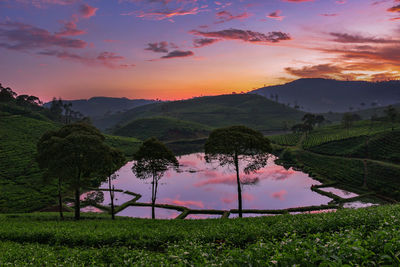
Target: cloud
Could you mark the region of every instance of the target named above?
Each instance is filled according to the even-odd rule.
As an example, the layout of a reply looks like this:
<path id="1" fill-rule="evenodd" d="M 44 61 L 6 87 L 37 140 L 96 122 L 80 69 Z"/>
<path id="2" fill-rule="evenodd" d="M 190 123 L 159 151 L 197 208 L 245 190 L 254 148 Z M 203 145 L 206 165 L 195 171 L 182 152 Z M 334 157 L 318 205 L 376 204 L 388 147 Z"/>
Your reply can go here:
<path id="1" fill-rule="evenodd" d="M 264 34 L 265 33 L 256 32 L 248 30 L 232 29 L 223 30 L 212 32 L 205 32 L 194 30 L 191 31 L 192 34 L 201 36 L 205 37 L 209 37 L 222 39 L 229 40 L 240 40 L 245 42 L 254 43 L 266 44 L 267 43 L 277 43 L 284 40 L 290 40 L 291 38 L 287 33 L 279 32 L 271 32 Z"/>
<path id="2" fill-rule="evenodd" d="M 335 17 L 339 15 L 340 14 L 332 13 L 323 13 L 325 14 L 320 14 L 320 16 L 329 17 Z"/>
<path id="3" fill-rule="evenodd" d="M 79 9 L 81 16 L 85 18 L 89 18 L 93 16 L 95 16 L 96 12 L 97 12 L 98 8 L 93 7 L 87 4 L 82 4 Z"/>
<path id="4" fill-rule="evenodd" d="M 209 45 L 210 45 L 219 41 L 220 41 L 219 39 L 205 38 L 197 38 L 199 39 L 194 39 L 193 42 L 194 47 L 197 48 L 203 47 Z"/>
<path id="5" fill-rule="evenodd" d="M 218 20 L 216 23 L 222 23 L 227 22 L 233 20 L 239 19 L 240 20 L 250 17 L 250 16 L 251 15 L 246 12 L 236 15 L 234 15 L 228 11 L 221 11 L 217 13 L 216 12 L 216 16 Z"/>
<path id="6" fill-rule="evenodd" d="M 202 11 L 202 10 L 197 7 L 192 7 L 194 8 L 188 9 L 179 8 L 170 10 L 152 11 L 147 12 L 145 11 L 137 11 L 126 13 L 125 13 L 120 14 L 126 16 L 133 15 L 134 15 L 140 18 L 148 18 L 158 20 L 168 19 L 172 19 L 173 17 L 180 16 L 193 15 L 197 14 Z"/>
<path id="7" fill-rule="evenodd" d="M 266 16 L 269 18 L 279 20 L 281 20 L 279 21 L 283 20 L 284 16 L 279 15 L 281 14 L 281 10 L 277 10 L 273 12 Z"/>
<path id="8" fill-rule="evenodd" d="M 372 43 L 383 44 L 396 43 L 400 43 L 400 40 L 387 39 L 371 37 L 366 37 L 359 35 L 355 35 L 344 33 L 335 33 L 333 32 L 329 34 L 335 38 L 333 41 L 341 43 Z"/>
<path id="9" fill-rule="evenodd" d="M 171 52 L 170 51 L 167 55 L 160 57 L 163 59 L 177 58 L 193 56 L 195 54 L 191 51 L 187 51 L 175 50 Z"/>
<path id="10" fill-rule="evenodd" d="M 45 50 L 37 53 L 39 55 L 52 56 L 60 59 L 73 61 L 93 66 L 102 66 L 113 69 L 120 69 L 134 67 L 135 64 L 120 63 L 120 61 L 125 59 L 125 58 L 112 52 L 102 52 L 95 56 L 90 56 L 82 55 L 74 53 L 71 53 L 67 51 L 49 50 Z"/>
<path id="11" fill-rule="evenodd" d="M 76 36 L 84 34 L 86 34 L 86 31 L 77 29 L 77 27 L 76 22 L 72 21 L 65 21 L 67 22 L 63 22 L 63 29 L 60 31 L 55 33 L 56 36 Z"/>
<path id="12" fill-rule="evenodd" d="M 320 64 L 318 65 L 304 66 L 300 68 L 295 68 L 289 67 L 285 68 L 285 71 L 291 75 L 296 76 L 302 78 L 333 78 L 333 76 L 340 74 L 342 74 L 343 69 L 340 67 L 336 65 L 330 64 Z"/>
<path id="13" fill-rule="evenodd" d="M 283 0 L 281 1 L 286 2 L 299 3 L 304 2 L 312 2 L 315 0 Z"/>
<path id="14" fill-rule="evenodd" d="M 398 6 L 394 6 L 386 10 L 389 12 L 400 12 L 400 5 L 396 5 Z"/>
<path id="15" fill-rule="evenodd" d="M 163 42 L 149 43 L 148 42 L 148 47 L 144 49 L 147 50 L 155 52 L 164 53 L 168 53 L 168 42 L 162 41 Z"/>
<path id="16" fill-rule="evenodd" d="M 56 47 L 67 48 L 82 48 L 86 47 L 87 43 L 81 40 L 77 39 L 66 38 L 61 35 L 53 34 L 43 29 L 26 24 L 15 22 L 6 21 L 8 22 L 0 23 L 0 46 L 8 49 L 17 50 L 26 50 L 40 48 Z M 6 42 L 2 42 L 3 39 Z"/>
<path id="17" fill-rule="evenodd" d="M 17 3 L 26 4 L 32 5 L 38 8 L 44 8 L 49 5 L 69 5 L 77 2 L 79 0 L 15 0 Z"/>

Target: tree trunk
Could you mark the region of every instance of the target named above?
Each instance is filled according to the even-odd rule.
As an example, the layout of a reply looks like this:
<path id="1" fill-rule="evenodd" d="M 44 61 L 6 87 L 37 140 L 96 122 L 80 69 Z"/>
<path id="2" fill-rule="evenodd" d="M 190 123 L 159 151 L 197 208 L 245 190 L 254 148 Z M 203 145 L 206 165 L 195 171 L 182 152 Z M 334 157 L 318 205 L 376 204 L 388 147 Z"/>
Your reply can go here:
<path id="1" fill-rule="evenodd" d="M 152 189 L 152 219 L 155 219 L 155 178 L 153 174 Z"/>
<path id="2" fill-rule="evenodd" d="M 58 181 L 58 193 L 59 205 L 59 209 L 60 217 L 63 221 L 64 218 L 63 213 L 62 200 L 61 185 L 61 178 L 59 178 Z"/>
<path id="3" fill-rule="evenodd" d="M 114 209 L 114 187 L 111 187 L 111 174 L 109 177 L 109 185 L 111 205 L 111 210 L 112 220 L 116 219 L 115 218 Z"/>
<path id="4" fill-rule="evenodd" d="M 75 190 L 75 220 L 79 220 L 80 218 L 80 181 L 81 171 L 79 170 L 78 174 L 76 187 Z"/>
<path id="5" fill-rule="evenodd" d="M 238 201 L 239 217 L 242 218 L 242 203 L 241 186 L 239 172 L 239 167 L 238 156 L 239 155 L 235 154 L 235 160 L 234 158 L 235 164 L 235 166 L 237 178 L 237 185 L 238 197 Z"/>

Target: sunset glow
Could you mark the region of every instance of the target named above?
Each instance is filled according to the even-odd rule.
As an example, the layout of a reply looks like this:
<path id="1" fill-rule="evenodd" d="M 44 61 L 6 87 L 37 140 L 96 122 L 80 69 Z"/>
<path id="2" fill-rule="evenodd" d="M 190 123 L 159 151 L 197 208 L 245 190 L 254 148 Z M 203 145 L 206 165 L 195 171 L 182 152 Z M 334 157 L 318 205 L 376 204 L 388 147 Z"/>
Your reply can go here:
<path id="1" fill-rule="evenodd" d="M 400 75 L 400 0 L 267 0 L 263 1 L 207 0 L 0 0 L 0 82 L 18 92 L 36 95 L 45 100 L 50 100 L 53 96 L 67 99 L 88 98 L 94 96 L 107 96 L 137 98 L 181 99 L 195 96 L 247 91 L 266 85 L 278 84 L 300 78 L 319 77 L 355 80 L 374 80 L 398 79 Z"/>

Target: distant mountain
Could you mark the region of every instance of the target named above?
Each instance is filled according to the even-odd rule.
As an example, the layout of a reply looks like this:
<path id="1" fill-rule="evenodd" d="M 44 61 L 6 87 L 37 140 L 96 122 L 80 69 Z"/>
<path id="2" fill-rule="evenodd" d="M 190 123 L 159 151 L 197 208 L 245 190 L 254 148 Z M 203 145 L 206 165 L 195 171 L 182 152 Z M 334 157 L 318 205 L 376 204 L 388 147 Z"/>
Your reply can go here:
<path id="1" fill-rule="evenodd" d="M 118 112 L 122 112 L 140 106 L 156 102 L 155 100 L 137 99 L 120 98 L 104 97 L 93 97 L 89 99 L 73 100 L 63 100 L 64 103 L 72 103 L 72 110 L 81 112 L 84 115 L 93 118 L 114 114 Z M 44 104 L 45 107 L 49 107 L 52 103 L 50 102 Z"/>
<path id="2" fill-rule="evenodd" d="M 143 118 L 162 117 L 169 117 L 184 121 L 198 123 L 213 128 L 234 125 L 246 125 L 262 131 L 270 131 L 279 130 L 298 122 L 305 113 L 267 99 L 265 97 L 253 94 L 233 94 L 231 95 L 225 95 L 201 97 L 186 100 L 157 103 L 147 105 L 134 108 L 128 111 L 103 117 L 92 121 L 99 129 L 116 128 L 122 128 L 132 121 Z"/>
<path id="3" fill-rule="evenodd" d="M 398 103 L 400 102 L 400 81 L 373 82 L 359 81 L 342 81 L 326 79 L 315 78 L 311 79 L 301 79 L 281 85 L 264 87 L 250 92 L 252 94 L 258 94 L 285 104 L 289 104 L 293 107 L 297 104 L 303 111 L 316 113 L 331 112 L 344 112 L 352 110 L 364 109 Z"/>

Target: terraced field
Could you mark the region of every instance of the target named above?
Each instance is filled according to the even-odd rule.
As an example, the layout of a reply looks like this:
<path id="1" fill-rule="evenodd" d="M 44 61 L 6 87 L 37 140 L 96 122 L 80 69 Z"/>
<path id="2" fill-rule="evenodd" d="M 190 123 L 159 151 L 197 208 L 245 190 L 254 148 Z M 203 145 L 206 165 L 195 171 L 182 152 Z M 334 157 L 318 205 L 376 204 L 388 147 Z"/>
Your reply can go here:
<path id="1" fill-rule="evenodd" d="M 112 221 L 107 217 L 95 215 L 85 215 L 83 221 L 76 222 L 69 219 L 63 222 L 58 221 L 55 214 L 0 215 L 0 252 L 0 265 L 36 265 L 79 266 L 86 265 L 107 266 L 111 264 L 115 266 L 130 265 L 144 266 L 159 265 L 170 266 L 174 265 L 183 266 L 241 266 L 245 265 L 260 266 L 290 266 L 294 264 L 302 266 L 341 266 L 345 264 L 352 265 L 398 265 L 400 246 L 400 205 L 389 205 L 356 210 L 346 209 L 330 213 L 268 216 L 255 218 L 207 220 L 155 220 L 122 218 Z"/>
<path id="2" fill-rule="evenodd" d="M 49 130 L 56 129 L 61 126 L 49 120 L 38 117 L 40 119 L 18 115 L 12 115 L 8 113 L 0 118 L 0 212 L 21 212 L 36 211 L 55 203 L 56 195 L 56 186 L 48 183 L 43 183 L 42 174 L 35 161 L 36 143 L 43 133 Z M 137 139 L 111 136 L 106 136 L 106 142 L 126 153 L 128 157 L 132 155 L 140 143 Z"/>

